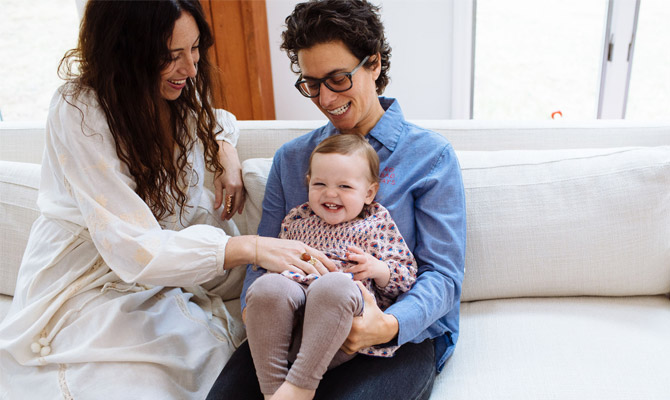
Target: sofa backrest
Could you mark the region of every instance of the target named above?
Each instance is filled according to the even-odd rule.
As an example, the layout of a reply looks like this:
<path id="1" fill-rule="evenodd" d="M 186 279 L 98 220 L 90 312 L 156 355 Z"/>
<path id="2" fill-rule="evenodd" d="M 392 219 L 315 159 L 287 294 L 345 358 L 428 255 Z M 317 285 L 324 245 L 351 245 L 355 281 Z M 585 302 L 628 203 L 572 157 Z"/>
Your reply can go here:
<path id="1" fill-rule="evenodd" d="M 456 151 L 461 165 L 466 198 L 467 222 L 466 270 L 462 294 L 462 301 L 504 298 L 555 296 L 627 296 L 665 294 L 670 293 L 670 146 L 555 150 L 525 150 L 490 152 Z M 260 221 L 265 184 L 271 165 L 271 158 L 247 159 L 243 164 L 243 179 L 248 192 L 244 223 L 249 232 L 254 232 Z"/>
<path id="2" fill-rule="evenodd" d="M 667 148 L 670 144 L 670 123 L 634 123 L 622 121 L 601 121 L 573 124 L 563 122 L 507 123 L 468 121 L 421 121 L 421 125 L 443 133 L 452 143 L 461 161 L 468 211 L 468 233 L 463 301 L 505 297 L 597 295 L 616 296 L 669 293 L 670 288 L 670 204 L 670 173 Z M 240 121 L 241 135 L 237 149 L 244 164 L 244 179 L 249 193 L 244 215 L 236 218 L 242 232 L 253 233 L 258 223 L 265 181 L 270 164 L 269 158 L 280 145 L 320 125 L 321 121 Z M 19 239 L 7 245 L 0 243 L 0 292 L 12 294 L 18 265 L 30 227 L 30 215 L 17 222 L 7 217 L 16 213 L 8 209 L 4 187 L 0 193 L 0 232 Z M 43 130 L 36 126 L 12 126 L 0 122 L 0 160 L 39 162 L 42 150 Z M 36 197 L 35 182 L 21 187 Z M 3 180 L 15 179 L 16 173 L 9 173 Z M 27 208 L 27 212 L 36 217 L 38 211 Z M 34 166 L 29 175 L 36 179 Z M 0 162 L 0 170 L 8 167 Z"/>
<path id="3" fill-rule="evenodd" d="M 447 137 L 457 151 L 490 151 L 530 149 L 542 150 L 580 148 L 598 148 L 640 146 L 656 146 L 667 145 L 670 126 L 670 121 L 652 122 L 633 122 L 618 120 L 600 120 L 580 122 L 552 121 L 519 122 L 503 121 L 450 120 L 420 120 L 414 122 L 421 126 L 431 129 Z M 241 161 L 251 158 L 273 157 L 274 152 L 281 144 L 323 125 L 324 121 L 238 121 L 242 133 L 238 145 L 238 151 Z M 17 123 L 0 121 L 0 160 L 40 163 L 44 146 L 44 123 L 36 122 Z"/>
<path id="4" fill-rule="evenodd" d="M 431 121 L 423 124 L 445 135 L 453 143 L 461 164 L 466 194 L 468 231 L 463 301 L 513 297 L 552 296 L 622 296 L 670 293 L 670 156 L 670 123 L 632 123 L 620 121 L 599 121 L 577 124 L 532 123 L 511 125 L 466 121 Z M 254 233 L 260 220 L 264 187 L 271 164 L 270 156 L 262 153 L 259 158 L 246 159 L 243 164 L 244 184 L 249 191 L 243 223 L 247 233 Z"/>

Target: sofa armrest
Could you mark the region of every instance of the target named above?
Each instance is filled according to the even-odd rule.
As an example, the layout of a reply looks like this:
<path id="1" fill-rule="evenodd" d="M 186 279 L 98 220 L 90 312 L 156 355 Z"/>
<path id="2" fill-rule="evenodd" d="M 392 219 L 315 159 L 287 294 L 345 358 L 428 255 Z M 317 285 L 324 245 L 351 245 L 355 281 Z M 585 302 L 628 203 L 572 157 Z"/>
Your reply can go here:
<path id="1" fill-rule="evenodd" d="M 0 160 L 41 164 L 44 148 L 45 127 L 43 122 L 4 122 L 0 121 Z"/>
<path id="2" fill-rule="evenodd" d="M 40 213 L 36 204 L 40 178 L 40 164 L 6 161 L 0 161 L 0 294 L 13 296 L 21 260 L 26 246 L 32 225 Z"/>

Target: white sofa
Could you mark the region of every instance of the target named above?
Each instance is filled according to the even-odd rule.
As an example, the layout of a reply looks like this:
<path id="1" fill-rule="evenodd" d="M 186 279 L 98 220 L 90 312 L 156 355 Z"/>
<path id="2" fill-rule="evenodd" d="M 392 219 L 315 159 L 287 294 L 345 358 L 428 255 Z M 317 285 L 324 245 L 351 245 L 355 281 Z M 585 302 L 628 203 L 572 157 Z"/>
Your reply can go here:
<path id="1" fill-rule="evenodd" d="M 431 399 L 468 400 L 485 399 L 670 399 L 670 213 L 670 122 L 642 123 L 619 121 L 511 123 L 466 121 L 415 121 L 447 136 L 459 155 L 466 193 L 468 225 L 465 281 L 463 285 L 460 338 L 455 352 L 437 379 Z M 16 124 L 0 122 L 0 319 L 5 315 L 14 290 L 16 275 L 31 223 L 38 213 L 35 207 L 43 142 L 43 124 Z M 244 179 L 249 193 L 245 214 L 236 219 L 242 232 L 252 231 L 257 227 L 269 159 L 279 145 L 322 124 L 318 121 L 240 121 L 242 132 L 238 150 L 244 162 Z"/>

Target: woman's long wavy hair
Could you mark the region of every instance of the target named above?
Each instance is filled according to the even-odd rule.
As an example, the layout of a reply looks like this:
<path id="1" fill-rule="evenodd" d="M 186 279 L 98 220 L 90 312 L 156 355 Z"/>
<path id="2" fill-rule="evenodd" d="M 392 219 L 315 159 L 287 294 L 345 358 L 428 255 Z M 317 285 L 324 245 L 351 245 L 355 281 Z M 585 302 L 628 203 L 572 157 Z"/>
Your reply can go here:
<path id="1" fill-rule="evenodd" d="M 186 205 L 189 181 L 187 153 L 196 140 L 188 128 L 190 119 L 197 137 L 204 145 L 206 163 L 210 172 L 221 173 L 223 168 L 217 157 L 218 147 L 214 135 L 220 131 L 212 104 L 212 65 L 208 62 L 207 51 L 213 44 L 213 37 L 198 0 L 140 1 L 117 1 L 89 0 L 81 23 L 77 48 L 67 51 L 59 66 L 59 75 L 71 84 L 67 86 L 75 99 L 82 91 L 92 89 L 104 113 L 116 146 L 117 155 L 127 166 L 136 183 L 135 191 L 149 206 L 158 220 L 175 212 L 177 206 L 181 209 Z M 200 56 L 195 79 L 189 79 L 179 98 L 173 101 L 164 100 L 160 94 L 161 72 L 172 62 L 168 44 L 176 22 L 183 12 L 190 14 L 196 21 L 200 34 L 199 48 Z M 170 131 L 164 132 L 162 120 L 169 120 Z M 161 111 L 168 109 L 169 116 L 161 115 Z"/>
<path id="2" fill-rule="evenodd" d="M 281 49 L 286 51 L 291 63 L 291 68 L 295 73 L 299 73 L 298 51 L 310 48 L 314 45 L 341 40 L 354 56 L 361 60 L 367 56 L 373 56 L 379 52 L 381 59 L 381 73 L 375 82 L 377 94 L 381 95 L 390 80 L 389 72 L 390 66 L 391 48 L 385 36 L 384 27 L 379 14 L 380 9 L 365 0 L 310 0 L 296 5 L 293 11 L 285 20 L 286 28 L 282 33 L 282 40 Z M 369 68 L 378 61 L 375 57 L 371 57 L 364 67 Z"/>

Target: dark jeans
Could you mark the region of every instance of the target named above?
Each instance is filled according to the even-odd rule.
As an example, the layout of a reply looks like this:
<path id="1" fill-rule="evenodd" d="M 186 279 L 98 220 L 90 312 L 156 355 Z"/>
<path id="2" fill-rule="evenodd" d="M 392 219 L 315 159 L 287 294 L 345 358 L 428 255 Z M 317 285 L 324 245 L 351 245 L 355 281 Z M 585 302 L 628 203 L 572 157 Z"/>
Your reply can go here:
<path id="1" fill-rule="evenodd" d="M 435 363 L 434 346 L 432 340 L 427 340 L 419 344 L 405 343 L 392 358 L 384 358 L 359 355 L 353 359 L 331 370 L 327 371 L 317 389 L 315 399 L 320 400 L 370 400 L 377 399 L 422 400 L 429 399 L 435 378 Z M 248 343 L 245 341 L 235 352 L 217 379 L 208 396 L 207 400 L 263 400 L 258 383 Z"/>

